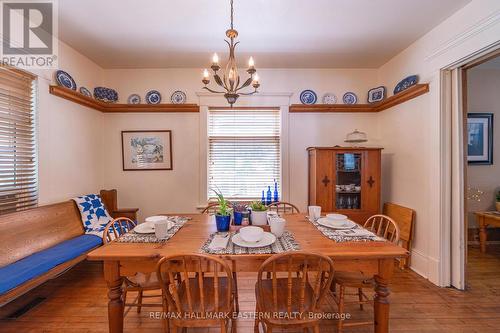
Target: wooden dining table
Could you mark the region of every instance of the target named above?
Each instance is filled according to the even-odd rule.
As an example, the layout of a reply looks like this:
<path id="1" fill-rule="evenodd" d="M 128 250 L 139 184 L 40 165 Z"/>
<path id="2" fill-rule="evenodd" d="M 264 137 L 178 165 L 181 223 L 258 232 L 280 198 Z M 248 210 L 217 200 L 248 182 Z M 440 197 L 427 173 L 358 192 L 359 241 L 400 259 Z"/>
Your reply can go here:
<path id="1" fill-rule="evenodd" d="M 192 218 L 172 238 L 163 243 L 126 243 L 113 241 L 89 253 L 88 260 L 103 261 L 104 267 L 104 276 L 108 289 L 108 310 L 109 332 L 114 333 L 123 332 L 124 306 L 122 298 L 122 284 L 124 276 L 132 276 L 138 272 L 146 273 L 155 271 L 155 265 L 162 256 L 185 253 L 199 253 L 201 247 L 206 241 L 211 233 L 216 232 L 216 227 L 211 216 L 204 214 L 181 214 Z M 291 232 L 303 251 L 309 251 L 329 256 L 334 262 L 334 270 L 351 271 L 360 271 L 370 276 L 374 276 L 375 283 L 374 316 L 374 328 L 376 333 L 389 332 L 389 287 L 395 265 L 393 259 L 407 256 L 407 251 L 401 247 L 388 242 L 371 241 L 363 242 L 336 242 L 326 237 L 302 214 L 288 214 L 284 216 L 287 222 L 286 229 Z M 237 255 L 216 255 L 221 259 L 229 261 L 236 272 L 257 272 L 261 264 L 272 255 L 268 254 L 239 254 Z"/>

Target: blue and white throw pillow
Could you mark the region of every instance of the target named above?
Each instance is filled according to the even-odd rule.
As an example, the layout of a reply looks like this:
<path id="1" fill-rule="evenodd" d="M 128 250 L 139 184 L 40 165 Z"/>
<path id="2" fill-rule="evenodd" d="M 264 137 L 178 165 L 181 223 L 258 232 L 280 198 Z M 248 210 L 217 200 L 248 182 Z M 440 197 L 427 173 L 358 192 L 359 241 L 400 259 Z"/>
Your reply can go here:
<path id="1" fill-rule="evenodd" d="M 92 234 L 101 237 L 106 226 L 112 219 L 112 218 L 107 211 L 101 199 L 100 195 L 96 194 L 91 194 L 74 198 L 73 199 L 79 208 L 84 229 L 86 234 Z"/>

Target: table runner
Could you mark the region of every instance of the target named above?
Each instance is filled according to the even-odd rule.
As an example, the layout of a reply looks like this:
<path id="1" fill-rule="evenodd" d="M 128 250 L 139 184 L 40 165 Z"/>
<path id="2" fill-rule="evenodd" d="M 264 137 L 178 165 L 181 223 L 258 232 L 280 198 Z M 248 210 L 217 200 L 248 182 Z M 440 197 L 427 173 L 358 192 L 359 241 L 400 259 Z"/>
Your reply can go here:
<path id="1" fill-rule="evenodd" d="M 370 231 L 357 224 L 355 228 L 351 229 L 343 230 L 329 228 L 321 225 L 315 220 L 308 219 L 320 232 L 328 238 L 337 242 L 360 242 L 379 241 L 383 242 L 387 240 L 376 235 Z M 348 235 L 355 229 L 360 229 L 367 233 L 372 234 L 369 236 L 354 236 Z"/>
<path id="2" fill-rule="evenodd" d="M 138 233 L 133 230 L 119 237 L 116 241 L 126 243 L 162 243 L 167 241 L 175 235 L 177 231 L 179 231 L 185 223 L 191 219 L 190 217 L 174 216 L 168 216 L 167 218 L 176 224 L 168 230 L 166 238 L 158 239 L 154 233 L 150 233 L 146 234 Z"/>
<path id="3" fill-rule="evenodd" d="M 290 251 L 295 251 L 300 250 L 300 246 L 299 246 L 291 232 L 285 231 L 282 236 L 278 238 L 272 245 L 256 248 L 248 248 L 239 246 L 232 243 L 231 239 L 230 239 L 226 248 L 224 249 L 210 249 L 209 246 L 212 240 L 216 233 L 211 234 L 205 243 L 200 249 L 200 253 L 211 254 L 227 254 L 231 255 L 238 254 L 275 254 Z M 235 233 L 230 233 L 231 238 Z"/>

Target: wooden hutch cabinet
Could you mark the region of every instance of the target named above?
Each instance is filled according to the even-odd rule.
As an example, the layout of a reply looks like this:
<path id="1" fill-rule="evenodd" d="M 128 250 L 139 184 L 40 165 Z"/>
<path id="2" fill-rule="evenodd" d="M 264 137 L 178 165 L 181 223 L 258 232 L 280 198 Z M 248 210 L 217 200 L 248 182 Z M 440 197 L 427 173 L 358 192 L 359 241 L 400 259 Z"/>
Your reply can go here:
<path id="1" fill-rule="evenodd" d="M 308 151 L 309 181 L 309 205 L 322 206 L 322 212 L 336 212 L 347 215 L 351 220 L 363 224 L 369 216 L 380 213 L 381 201 L 380 197 L 381 185 L 381 148 L 321 147 L 309 147 Z"/>

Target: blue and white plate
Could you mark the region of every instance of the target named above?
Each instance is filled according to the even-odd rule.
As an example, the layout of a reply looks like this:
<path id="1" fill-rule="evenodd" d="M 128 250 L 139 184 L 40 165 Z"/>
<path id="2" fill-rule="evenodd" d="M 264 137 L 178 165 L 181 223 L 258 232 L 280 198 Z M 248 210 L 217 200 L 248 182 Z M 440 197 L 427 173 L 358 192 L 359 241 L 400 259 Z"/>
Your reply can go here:
<path id="1" fill-rule="evenodd" d="M 110 88 L 102 87 L 97 87 L 95 88 L 94 89 L 94 98 L 101 101 L 108 103 L 114 103 L 118 101 L 118 94 L 116 90 Z"/>
<path id="2" fill-rule="evenodd" d="M 382 101 L 385 97 L 386 93 L 386 89 L 384 86 L 380 86 L 380 87 L 370 89 L 368 92 L 368 103 L 372 103 Z"/>
<path id="3" fill-rule="evenodd" d="M 92 94 L 87 88 L 82 86 L 82 87 L 79 88 L 79 92 L 84 95 L 88 97 L 92 98 Z"/>
<path id="4" fill-rule="evenodd" d="M 315 92 L 311 90 L 305 90 L 301 92 L 300 96 L 300 100 L 303 104 L 310 105 L 315 104 L 317 101 L 317 96 Z"/>
<path id="5" fill-rule="evenodd" d="M 147 103 L 150 104 L 159 104 L 161 101 L 161 95 L 158 91 L 154 90 L 149 90 L 151 91 L 148 91 L 145 98 Z"/>
<path id="6" fill-rule="evenodd" d="M 75 82 L 71 75 L 66 72 L 61 70 L 57 70 L 55 74 L 56 81 L 59 85 L 69 89 L 76 90 L 77 87 Z"/>
<path id="7" fill-rule="evenodd" d="M 396 94 L 407 89 L 412 86 L 418 83 L 418 79 L 419 79 L 417 75 L 413 75 L 409 76 L 399 82 L 394 89 L 393 93 Z"/>
<path id="8" fill-rule="evenodd" d="M 141 103 L 141 99 L 140 95 L 136 94 L 131 94 L 128 98 L 127 100 L 128 104 L 139 104 Z"/>
<path id="9" fill-rule="evenodd" d="M 357 102 L 357 96 L 352 92 L 348 92 L 343 95 L 343 103 L 346 104 L 356 104 Z"/>
<path id="10" fill-rule="evenodd" d="M 182 91 L 175 91 L 171 96 L 171 102 L 174 104 L 184 104 L 186 101 L 186 94 Z"/>

